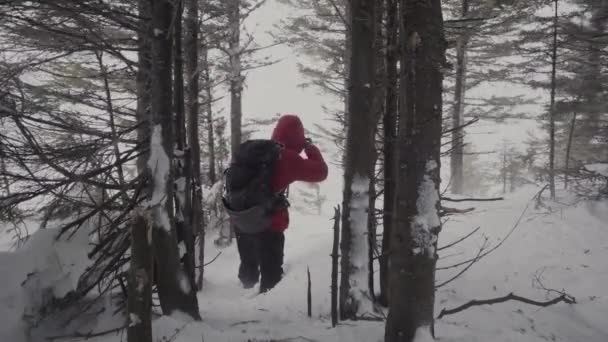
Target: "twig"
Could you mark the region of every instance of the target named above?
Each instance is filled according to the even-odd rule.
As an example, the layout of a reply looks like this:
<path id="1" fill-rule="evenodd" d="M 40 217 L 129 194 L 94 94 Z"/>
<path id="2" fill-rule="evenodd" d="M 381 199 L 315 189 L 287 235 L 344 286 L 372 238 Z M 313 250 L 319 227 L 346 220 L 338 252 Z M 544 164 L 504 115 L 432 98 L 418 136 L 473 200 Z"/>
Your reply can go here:
<path id="1" fill-rule="evenodd" d="M 504 197 L 490 198 L 464 198 L 456 199 L 448 197 L 441 197 L 442 202 L 443 201 L 456 202 L 464 202 L 473 201 L 480 202 L 493 201 L 497 201 L 504 200 Z"/>
<path id="2" fill-rule="evenodd" d="M 247 320 L 249 321 L 244 321 L 236 322 L 230 325 L 230 327 L 234 327 L 239 325 L 252 324 L 260 323 L 260 321 L 258 320 Z"/>
<path id="3" fill-rule="evenodd" d="M 68 335 L 62 335 L 46 337 L 47 340 L 52 341 L 60 339 L 75 338 L 83 338 L 88 339 L 93 337 L 97 337 L 117 332 L 127 328 L 124 326 L 104 331 L 94 333 L 93 331 L 86 333 L 75 332 L 74 334 Z"/>
<path id="4" fill-rule="evenodd" d="M 477 227 L 477 228 L 473 230 L 473 231 L 461 238 L 455 241 L 444 246 L 438 248 L 437 251 L 439 251 L 452 247 L 457 244 L 465 240 L 477 232 L 482 227 Z"/>
<path id="5" fill-rule="evenodd" d="M 206 263 L 202 265 L 196 266 L 197 269 L 199 269 L 207 266 L 215 261 L 222 253 L 221 250 L 213 259 Z"/>
<path id="6" fill-rule="evenodd" d="M 511 300 L 519 301 L 528 304 L 538 306 L 545 307 L 556 304 L 560 302 L 564 302 L 570 304 L 576 303 L 571 297 L 565 294 L 545 302 L 541 302 L 533 300 L 523 297 L 512 294 L 514 293 L 510 293 L 503 297 L 496 298 L 484 300 L 472 300 L 465 304 L 455 308 L 451 309 L 443 309 L 437 319 L 441 319 L 443 317 L 447 315 L 454 314 L 465 310 L 471 307 L 476 306 L 485 305 L 489 305 L 501 303 Z"/>
<path id="7" fill-rule="evenodd" d="M 509 238 L 519 225 L 533 200 L 538 196 L 536 194 L 528 203 L 509 232 L 506 235 L 503 239 L 492 248 L 488 250 L 484 253 L 471 259 L 453 265 L 442 267 L 437 267 L 436 270 L 443 270 L 458 267 L 468 263 L 476 259 L 480 259 L 486 256 L 491 253 L 497 249 Z"/>
<path id="8" fill-rule="evenodd" d="M 485 249 L 487 246 L 487 236 L 486 238 L 476 257 L 471 260 L 470 263 L 459 272 L 451 278 L 439 284 L 435 285 L 435 288 L 439 288 L 446 285 L 455 280 L 461 276 L 477 262 L 482 258 L 482 254 Z"/>

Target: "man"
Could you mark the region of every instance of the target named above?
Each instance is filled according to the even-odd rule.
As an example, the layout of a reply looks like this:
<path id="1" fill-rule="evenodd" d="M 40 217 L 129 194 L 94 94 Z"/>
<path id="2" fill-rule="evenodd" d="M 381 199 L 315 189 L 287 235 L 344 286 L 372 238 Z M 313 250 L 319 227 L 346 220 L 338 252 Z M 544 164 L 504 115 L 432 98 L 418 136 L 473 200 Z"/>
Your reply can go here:
<path id="1" fill-rule="evenodd" d="M 321 182 L 327 178 L 328 168 L 319 149 L 306 139 L 303 124 L 297 115 L 284 115 L 278 121 L 272 135 L 272 141 L 282 145 L 282 149 L 272 168 L 271 187 L 275 194 L 285 193 L 289 185 L 295 181 L 314 182 Z M 237 245 L 241 262 L 239 269 L 239 278 L 245 288 L 251 288 L 257 283 L 261 273 L 260 292 L 265 292 L 273 288 L 281 279 L 283 272 L 283 266 L 284 232 L 289 224 L 289 216 L 288 209 L 285 205 L 276 209 L 271 218 L 270 229 L 259 233 L 251 234 L 242 234 L 237 228 Z M 300 156 L 303 151 L 306 158 Z"/>

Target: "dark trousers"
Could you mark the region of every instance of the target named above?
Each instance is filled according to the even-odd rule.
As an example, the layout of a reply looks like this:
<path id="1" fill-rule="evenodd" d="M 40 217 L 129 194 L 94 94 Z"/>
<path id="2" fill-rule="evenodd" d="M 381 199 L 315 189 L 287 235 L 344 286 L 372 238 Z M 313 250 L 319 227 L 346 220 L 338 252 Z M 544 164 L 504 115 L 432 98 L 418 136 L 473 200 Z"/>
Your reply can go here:
<path id="1" fill-rule="evenodd" d="M 283 266 L 284 233 L 266 232 L 255 234 L 245 234 L 237 232 L 236 236 L 238 250 L 241 262 L 239 268 L 238 276 L 245 288 L 251 288 L 257 283 L 261 274 L 260 288 L 260 292 L 265 292 L 273 288 L 281 279 L 283 272 L 282 264 Z"/>

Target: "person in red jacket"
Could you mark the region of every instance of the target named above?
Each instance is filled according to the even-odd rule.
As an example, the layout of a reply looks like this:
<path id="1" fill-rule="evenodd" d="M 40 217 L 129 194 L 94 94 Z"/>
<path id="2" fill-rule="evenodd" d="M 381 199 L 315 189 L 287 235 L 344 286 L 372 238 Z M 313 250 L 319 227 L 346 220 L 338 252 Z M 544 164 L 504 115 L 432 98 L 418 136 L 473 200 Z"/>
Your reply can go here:
<path id="1" fill-rule="evenodd" d="M 277 193 L 285 192 L 291 183 L 296 181 L 313 182 L 320 182 L 326 179 L 328 174 L 328 168 L 319 149 L 306 138 L 303 125 L 298 116 L 289 114 L 280 117 L 272 134 L 272 140 L 283 145 L 283 149 L 278 160 L 273 167 L 272 184 L 273 190 Z M 261 273 L 260 292 L 265 292 L 273 288 L 281 279 L 283 272 L 284 238 L 284 231 L 289 227 L 289 213 L 286 207 L 278 210 L 273 216 L 270 230 L 253 235 L 237 234 L 237 245 L 241 261 L 239 269 L 239 278 L 245 288 L 251 288 L 257 283 Z M 303 151 L 306 158 L 301 157 Z"/>

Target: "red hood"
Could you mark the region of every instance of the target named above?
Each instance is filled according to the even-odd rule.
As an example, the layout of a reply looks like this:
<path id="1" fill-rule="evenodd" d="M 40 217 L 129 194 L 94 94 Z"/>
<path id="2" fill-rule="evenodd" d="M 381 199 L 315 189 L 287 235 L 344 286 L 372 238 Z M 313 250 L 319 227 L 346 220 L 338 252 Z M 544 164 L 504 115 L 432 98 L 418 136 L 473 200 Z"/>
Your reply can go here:
<path id="1" fill-rule="evenodd" d="M 297 152 L 301 152 L 305 146 L 305 135 L 303 125 L 298 116 L 289 114 L 281 117 L 278 121 L 272 135 L 272 140 L 282 144 L 287 148 Z"/>

